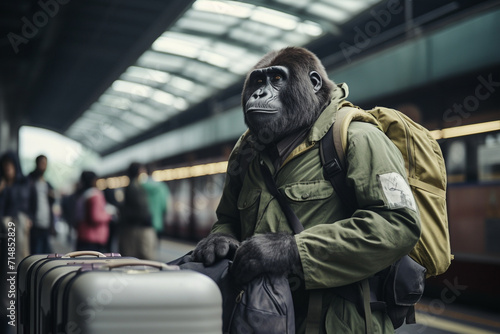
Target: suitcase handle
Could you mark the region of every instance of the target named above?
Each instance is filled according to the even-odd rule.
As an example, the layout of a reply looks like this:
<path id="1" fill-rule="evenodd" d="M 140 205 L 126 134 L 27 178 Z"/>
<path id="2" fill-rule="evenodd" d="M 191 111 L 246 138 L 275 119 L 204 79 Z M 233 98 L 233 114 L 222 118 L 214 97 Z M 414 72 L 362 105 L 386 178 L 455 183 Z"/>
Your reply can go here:
<path id="1" fill-rule="evenodd" d="M 102 257 L 106 257 L 106 255 L 100 252 L 94 251 L 76 251 L 65 254 L 64 256 L 61 257 L 66 258 L 72 258 L 82 256 L 91 256 Z"/>
<path id="2" fill-rule="evenodd" d="M 157 268 L 160 270 L 179 270 L 179 267 L 177 266 L 168 265 L 164 263 L 156 261 L 140 260 L 135 260 L 131 259 L 130 261 L 117 263 L 112 263 L 104 267 L 110 270 L 117 268 L 128 266 L 148 266 Z"/>

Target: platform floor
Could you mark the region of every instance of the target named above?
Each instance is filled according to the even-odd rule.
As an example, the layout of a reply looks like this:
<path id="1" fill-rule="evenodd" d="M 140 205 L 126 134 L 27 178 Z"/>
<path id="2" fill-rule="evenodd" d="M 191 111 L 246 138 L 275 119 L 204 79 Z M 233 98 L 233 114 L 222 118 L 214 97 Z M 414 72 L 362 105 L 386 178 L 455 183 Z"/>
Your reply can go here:
<path id="1" fill-rule="evenodd" d="M 417 305 L 416 310 L 417 324 L 411 325 L 404 325 L 400 328 L 396 330 L 396 334 L 492 334 L 496 333 L 500 334 L 500 314 L 496 314 L 470 306 L 462 305 L 438 298 L 428 298 L 424 297 Z M 196 243 L 192 242 L 182 241 L 169 238 L 164 238 L 160 240 L 159 255 L 159 261 L 168 262 L 183 255 L 195 247 Z M 71 251 L 71 247 L 66 242 L 54 240 L 54 251 L 59 252 Z"/>

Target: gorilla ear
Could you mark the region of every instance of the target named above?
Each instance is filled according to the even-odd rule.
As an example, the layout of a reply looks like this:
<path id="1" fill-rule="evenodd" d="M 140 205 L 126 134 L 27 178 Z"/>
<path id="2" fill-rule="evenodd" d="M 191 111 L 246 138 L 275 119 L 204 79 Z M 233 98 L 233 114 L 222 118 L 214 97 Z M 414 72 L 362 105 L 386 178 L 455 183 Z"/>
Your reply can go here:
<path id="1" fill-rule="evenodd" d="M 311 71 L 309 74 L 310 79 L 313 86 L 313 89 L 316 94 L 322 87 L 322 79 L 318 72 L 314 71 Z"/>

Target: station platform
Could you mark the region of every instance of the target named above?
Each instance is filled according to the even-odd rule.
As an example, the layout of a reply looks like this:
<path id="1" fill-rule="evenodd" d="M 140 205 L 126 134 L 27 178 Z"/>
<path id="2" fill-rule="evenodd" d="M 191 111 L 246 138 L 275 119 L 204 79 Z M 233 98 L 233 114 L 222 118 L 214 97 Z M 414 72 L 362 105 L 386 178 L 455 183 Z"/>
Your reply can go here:
<path id="1" fill-rule="evenodd" d="M 484 309 L 479 306 L 458 304 L 446 298 L 433 298 L 424 296 L 416 307 L 416 314 L 417 324 L 409 325 L 404 325 L 396 330 L 396 334 L 500 334 L 500 315 Z M 160 240 L 159 257 L 159 261 L 164 262 L 168 262 L 180 257 L 196 247 L 196 242 L 178 240 L 171 238 L 163 238 Z M 70 246 L 63 242 L 54 242 L 55 251 L 62 253 L 67 251 L 71 251 Z"/>

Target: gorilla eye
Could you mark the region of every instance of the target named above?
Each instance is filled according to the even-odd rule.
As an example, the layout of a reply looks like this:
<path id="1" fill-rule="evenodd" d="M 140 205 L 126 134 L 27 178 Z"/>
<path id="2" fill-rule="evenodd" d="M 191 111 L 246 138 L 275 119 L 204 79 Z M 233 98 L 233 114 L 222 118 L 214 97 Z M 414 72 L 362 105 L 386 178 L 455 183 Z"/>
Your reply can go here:
<path id="1" fill-rule="evenodd" d="M 283 78 L 282 77 L 282 76 L 278 74 L 274 76 L 274 80 L 277 81 Z"/>

